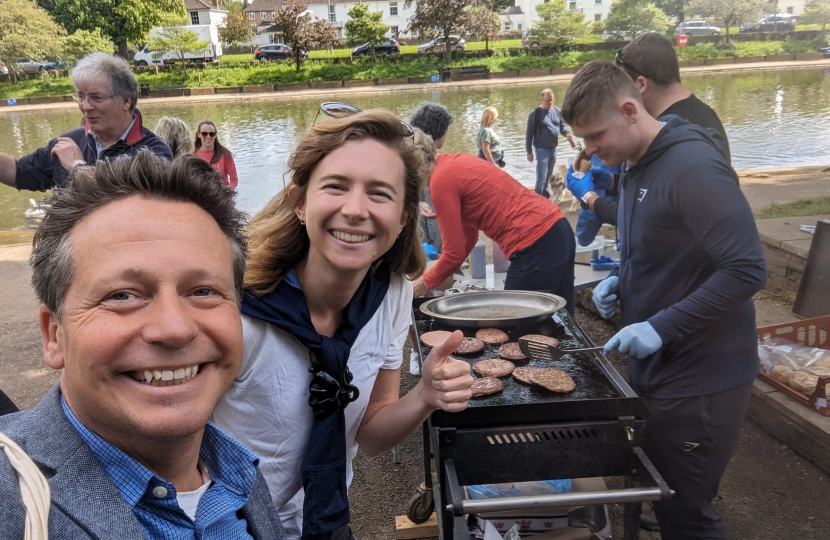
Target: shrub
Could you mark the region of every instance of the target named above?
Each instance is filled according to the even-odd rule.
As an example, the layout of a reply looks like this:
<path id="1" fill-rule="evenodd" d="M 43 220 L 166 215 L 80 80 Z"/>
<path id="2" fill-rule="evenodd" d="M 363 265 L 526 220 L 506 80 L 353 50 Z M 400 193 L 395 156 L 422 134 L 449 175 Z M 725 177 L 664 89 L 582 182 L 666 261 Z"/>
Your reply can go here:
<path id="1" fill-rule="evenodd" d="M 591 28 L 591 33 L 595 35 L 602 35 L 605 30 L 605 23 L 602 21 L 596 21 L 592 23 Z"/>

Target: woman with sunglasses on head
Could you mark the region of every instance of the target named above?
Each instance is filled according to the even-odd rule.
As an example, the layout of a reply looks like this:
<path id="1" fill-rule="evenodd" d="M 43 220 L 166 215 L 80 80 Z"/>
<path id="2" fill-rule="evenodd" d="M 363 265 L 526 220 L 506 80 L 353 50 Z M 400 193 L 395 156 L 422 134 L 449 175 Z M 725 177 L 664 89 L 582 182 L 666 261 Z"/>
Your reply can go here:
<path id="1" fill-rule="evenodd" d="M 429 185 L 443 243 L 443 252 L 435 265 L 413 284 L 414 295 L 425 296 L 458 269 L 474 248 L 481 230 L 498 245 L 511 262 L 503 287 L 507 290 L 525 290 L 550 291 L 566 300 L 568 309 L 573 315 L 575 243 L 574 233 L 560 208 L 548 199 L 539 196 L 493 164 L 470 154 L 436 154 L 431 138 L 417 130 L 415 140 L 431 169 Z"/>
<path id="2" fill-rule="evenodd" d="M 195 146 L 196 150 L 195 155 L 211 164 L 212 167 L 220 172 L 223 179 L 230 187 L 236 188 L 238 184 L 238 178 L 234 160 L 231 152 L 218 141 L 217 129 L 213 122 L 209 120 L 202 120 L 198 126 L 195 141 Z"/>
<path id="3" fill-rule="evenodd" d="M 400 399 L 400 367 L 411 318 L 412 287 L 407 277 L 418 277 L 426 266 L 417 228 L 419 195 L 425 179 L 422 159 L 414 147 L 411 129 L 387 111 L 373 110 L 317 122 L 302 139 L 288 162 L 292 181 L 249 222 L 250 250 L 245 278 L 246 294 L 242 306 L 245 349 L 243 366 L 235 382 L 214 410 L 214 423 L 226 429 L 261 458 L 260 465 L 289 538 L 350 539 L 347 487 L 352 478 L 351 461 L 359 448 L 373 456 L 391 448 L 413 433 L 434 410 L 459 411 L 466 407 L 472 381 L 468 363 L 448 358 L 464 337 L 459 331 L 431 351 L 423 366 L 421 382 Z M 324 113 L 341 115 L 356 110 L 342 108 Z"/>

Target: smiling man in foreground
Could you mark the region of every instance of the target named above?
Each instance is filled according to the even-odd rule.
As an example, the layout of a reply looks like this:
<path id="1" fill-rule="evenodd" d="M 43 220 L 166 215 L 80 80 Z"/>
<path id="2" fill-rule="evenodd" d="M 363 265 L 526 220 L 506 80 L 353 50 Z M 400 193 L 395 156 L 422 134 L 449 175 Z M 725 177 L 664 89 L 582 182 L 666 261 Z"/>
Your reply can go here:
<path id="1" fill-rule="evenodd" d="M 241 213 L 234 209 L 229 190 L 207 163 L 195 158 L 182 158 L 171 164 L 144 151 L 134 159 L 124 157 L 75 174 L 67 188 L 57 190 L 35 237 L 31 258 L 32 282 L 41 303 L 40 314 L 44 358 L 49 366 L 62 371 L 60 383 L 33 409 L 0 418 L 0 429 L 23 449 L 47 479 L 51 491 L 50 538 L 153 539 L 277 539 L 285 537 L 254 454 L 207 422 L 217 401 L 229 387 L 240 368 L 243 349 L 240 308 L 246 250 Z M 0 453 L 0 538 L 23 538 L 25 512 L 14 466 Z"/>

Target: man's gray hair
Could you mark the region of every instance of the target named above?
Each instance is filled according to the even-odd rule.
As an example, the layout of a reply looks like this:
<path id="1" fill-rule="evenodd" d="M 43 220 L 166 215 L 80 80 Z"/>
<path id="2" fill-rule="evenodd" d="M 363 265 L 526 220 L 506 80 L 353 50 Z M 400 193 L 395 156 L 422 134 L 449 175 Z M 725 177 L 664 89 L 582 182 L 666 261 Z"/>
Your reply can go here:
<path id="1" fill-rule="evenodd" d="M 129 97 L 130 101 L 130 113 L 135 111 L 139 93 L 138 83 L 127 62 L 123 58 L 102 52 L 93 52 L 82 58 L 72 70 L 71 76 L 73 85 L 77 91 L 79 85 L 90 81 L 102 75 L 106 77 L 110 93 L 114 98 L 121 99 Z"/>
<path id="2" fill-rule="evenodd" d="M 77 169 L 71 174 L 65 187 L 59 188 L 45 199 L 46 214 L 36 230 L 29 262 L 33 272 L 31 282 L 40 302 L 56 315 L 59 322 L 62 318 L 65 297 L 75 273 L 75 260 L 70 236 L 76 225 L 85 217 L 108 204 L 133 197 L 162 201 L 192 203 L 206 211 L 215 221 L 230 243 L 237 299 L 241 304 L 247 253 L 247 245 L 244 230 L 245 216 L 233 205 L 233 190 L 223 182 L 220 175 L 206 162 L 194 156 L 183 156 L 170 163 L 146 150 L 140 150 L 134 158 L 125 155 L 112 160 L 99 161 L 92 171 Z"/>
<path id="3" fill-rule="evenodd" d="M 550 88 L 546 88 L 541 91 L 541 96 L 539 97 L 543 98 L 547 95 L 549 94 L 554 97 L 554 93 L 552 89 Z"/>
<path id="4" fill-rule="evenodd" d="M 438 103 L 430 102 L 421 102 L 411 116 L 410 122 L 412 126 L 421 130 L 435 141 L 445 135 L 454 118 L 447 107 Z"/>

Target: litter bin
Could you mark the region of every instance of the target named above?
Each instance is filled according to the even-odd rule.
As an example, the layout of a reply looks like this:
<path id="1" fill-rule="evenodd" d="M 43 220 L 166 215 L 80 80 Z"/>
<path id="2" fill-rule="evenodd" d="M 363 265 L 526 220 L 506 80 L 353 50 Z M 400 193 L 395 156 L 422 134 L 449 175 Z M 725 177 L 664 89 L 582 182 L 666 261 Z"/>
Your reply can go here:
<path id="1" fill-rule="evenodd" d="M 450 67 L 449 67 L 442 68 L 441 74 L 442 76 L 442 79 L 441 77 L 442 82 L 450 82 L 451 80 L 451 69 Z"/>
<path id="2" fill-rule="evenodd" d="M 140 97 L 145 98 L 149 98 L 150 96 L 150 85 L 146 83 L 142 83 L 144 84 L 140 84 Z"/>

